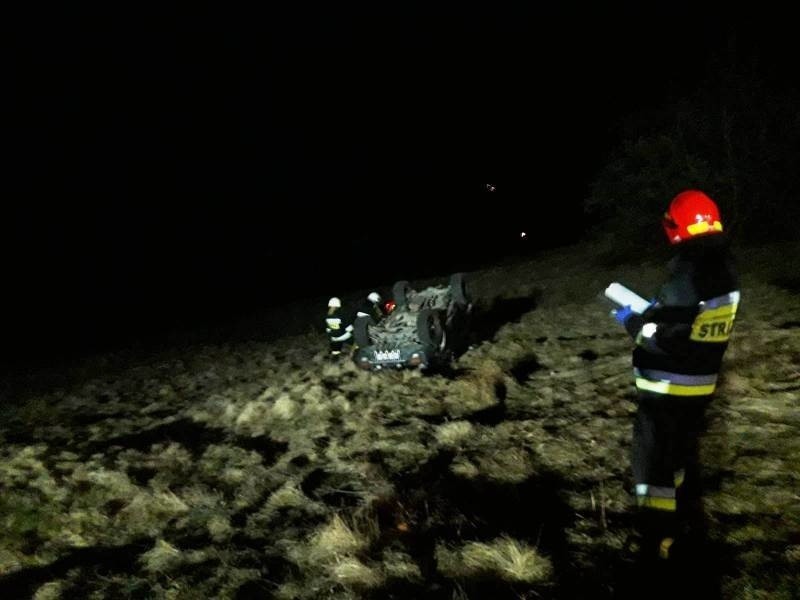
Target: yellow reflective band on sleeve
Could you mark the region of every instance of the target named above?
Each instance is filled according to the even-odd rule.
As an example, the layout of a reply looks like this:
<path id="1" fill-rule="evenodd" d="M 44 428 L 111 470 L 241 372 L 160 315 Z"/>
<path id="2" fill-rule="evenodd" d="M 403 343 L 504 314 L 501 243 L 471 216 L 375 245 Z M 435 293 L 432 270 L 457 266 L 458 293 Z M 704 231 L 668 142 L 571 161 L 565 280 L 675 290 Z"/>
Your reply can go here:
<path id="1" fill-rule="evenodd" d="M 700 312 L 695 319 L 692 328 L 690 339 L 697 342 L 710 342 L 714 343 L 725 342 L 729 339 L 733 325 L 737 309 L 738 304 L 730 304 L 707 310 Z"/>
<path id="2" fill-rule="evenodd" d="M 636 388 L 655 393 L 682 396 L 698 396 L 709 395 L 713 393 L 715 389 L 715 384 L 695 385 L 685 385 L 673 383 L 666 381 L 653 381 L 640 377 L 636 377 Z"/>

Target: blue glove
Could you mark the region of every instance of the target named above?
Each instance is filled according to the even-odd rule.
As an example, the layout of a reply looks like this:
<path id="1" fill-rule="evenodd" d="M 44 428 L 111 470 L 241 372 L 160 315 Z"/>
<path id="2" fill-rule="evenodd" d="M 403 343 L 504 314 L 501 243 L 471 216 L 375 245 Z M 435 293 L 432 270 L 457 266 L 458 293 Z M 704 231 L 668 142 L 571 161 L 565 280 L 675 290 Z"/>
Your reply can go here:
<path id="1" fill-rule="evenodd" d="M 630 305 L 626 305 L 612 312 L 616 321 L 625 326 L 627 320 L 633 313 Z"/>

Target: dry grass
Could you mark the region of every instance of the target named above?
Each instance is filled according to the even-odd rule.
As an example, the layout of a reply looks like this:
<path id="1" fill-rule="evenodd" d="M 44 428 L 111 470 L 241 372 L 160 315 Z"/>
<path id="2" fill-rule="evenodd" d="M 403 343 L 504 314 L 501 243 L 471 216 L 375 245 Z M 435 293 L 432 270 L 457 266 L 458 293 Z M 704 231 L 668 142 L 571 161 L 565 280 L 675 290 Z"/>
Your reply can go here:
<path id="1" fill-rule="evenodd" d="M 457 380 L 449 388 L 444 402 L 449 414 L 455 418 L 464 416 L 496 406 L 499 402 L 498 393 L 498 388 L 505 385 L 505 374 L 500 366 L 494 360 L 482 360 L 475 365 L 466 376 Z"/>
<path id="2" fill-rule="evenodd" d="M 454 448 L 458 448 L 464 445 L 474 434 L 475 427 L 469 421 L 453 421 L 437 426 L 435 434 L 438 443 L 445 447 Z"/>
<path id="3" fill-rule="evenodd" d="M 178 567 L 182 561 L 182 554 L 180 550 L 160 538 L 150 550 L 142 554 L 139 559 L 146 571 L 154 573 L 165 573 Z"/>
<path id="4" fill-rule="evenodd" d="M 477 542 L 468 542 L 459 548 L 452 550 L 442 546 L 437 547 L 436 555 L 439 569 L 446 576 L 456 578 L 468 578 L 494 576 L 506 581 L 514 582 L 539 583 L 548 581 L 552 571 L 552 564 L 548 558 L 542 555 L 534 548 L 523 542 L 506 537 L 502 537 L 487 543 Z"/>
<path id="5" fill-rule="evenodd" d="M 307 558 L 310 563 L 322 563 L 335 562 L 341 557 L 355 554 L 365 549 L 369 543 L 369 539 L 346 524 L 344 520 L 338 515 L 334 515 L 330 522 L 322 528 L 312 537 L 309 545 Z"/>
<path id="6" fill-rule="evenodd" d="M 365 588 L 371 588 L 376 587 L 383 582 L 383 575 L 379 570 L 368 566 L 364 564 L 358 559 L 351 557 L 344 557 L 330 567 L 330 573 L 333 580 L 338 583 L 346 587 Z"/>
<path id="7" fill-rule="evenodd" d="M 52 582 L 48 582 L 38 588 L 33 595 L 33 600 L 60 600 L 64 599 L 63 592 L 64 587 L 62 582 L 54 581 Z"/>
<path id="8" fill-rule="evenodd" d="M 136 494 L 124 508 L 119 512 L 115 521 L 117 525 L 134 535 L 145 535 L 156 537 L 161 533 L 169 520 L 187 513 L 190 509 L 177 495 L 171 492 L 154 492 L 144 491 Z"/>
<path id="9" fill-rule="evenodd" d="M 156 597 L 170 598 L 271 596 L 303 600 L 399 597 L 480 598 L 487 584 L 501 598 L 534 597 L 548 587 L 555 597 L 600 597 L 615 586 L 620 564 L 632 560 L 630 474 L 631 394 L 629 342 L 597 297 L 604 284 L 617 278 L 644 292 L 660 280 L 662 266 L 596 264 L 591 247 L 548 252 L 526 264 L 509 264 L 474 275 L 482 307 L 504 306 L 501 301 L 536 294 L 538 303 L 523 314 L 510 315 L 460 359 L 450 377 L 410 372 L 367 374 L 350 363 L 328 364 L 322 335 L 231 345 L 201 345 L 143 358 L 128 367 L 115 358 L 62 384 L 40 385 L 29 401 L 4 412 L 0 435 L 0 588 L 14 572 L 32 579 L 17 597 L 56 598 Z M 794 291 L 770 284 L 760 268 L 769 262 L 763 252 L 744 262 L 743 305 L 701 448 L 701 461 L 710 487 L 703 498 L 712 541 L 720 548 L 719 581 L 725 598 L 793 598 L 800 587 L 798 473 L 800 469 L 800 336 L 800 301 Z M 62 574 L 37 569 L 79 556 L 91 557 Z M 113 549 L 136 543 L 139 554 L 119 559 Z M 786 264 L 798 264 L 789 250 L 781 248 Z"/>

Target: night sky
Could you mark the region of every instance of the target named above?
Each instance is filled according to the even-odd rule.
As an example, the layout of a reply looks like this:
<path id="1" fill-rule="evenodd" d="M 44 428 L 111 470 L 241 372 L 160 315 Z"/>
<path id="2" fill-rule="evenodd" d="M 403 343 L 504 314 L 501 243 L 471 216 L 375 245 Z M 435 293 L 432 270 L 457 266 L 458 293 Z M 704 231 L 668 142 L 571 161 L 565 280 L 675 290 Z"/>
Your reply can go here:
<path id="1" fill-rule="evenodd" d="M 5 354 L 100 346 L 150 332 L 162 332 L 302 298 L 467 268 L 514 251 L 518 229 L 533 232 L 539 247 L 579 241 L 583 232 L 581 201 L 618 134 L 615 128 L 622 116 L 693 89 L 707 74 L 707 56 L 736 35 L 741 48 L 756 48 L 768 61 L 790 63 L 781 53 L 781 40 L 791 34 L 781 21 L 693 7 L 688 1 L 645 11 L 632 2 L 600 2 L 556 10 L 525 2 L 528 8 L 413 8 L 399 4 L 345 11 L 339 3 L 281 11 L 220 4 L 70 3 L 31 9 L 5 22 L 5 35 L 14 41 L 3 87 L 13 106 L 4 181 L 3 258 Z"/>

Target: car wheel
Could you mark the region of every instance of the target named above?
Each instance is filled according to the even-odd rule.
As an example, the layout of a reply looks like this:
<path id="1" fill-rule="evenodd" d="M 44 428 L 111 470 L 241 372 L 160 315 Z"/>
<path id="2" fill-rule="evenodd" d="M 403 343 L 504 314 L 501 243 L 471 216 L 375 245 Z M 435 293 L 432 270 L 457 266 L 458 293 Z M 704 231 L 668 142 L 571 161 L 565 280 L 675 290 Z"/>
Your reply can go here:
<path id="1" fill-rule="evenodd" d="M 420 342 L 425 345 L 438 351 L 442 343 L 446 340 L 439 312 L 429 309 L 424 309 L 418 314 L 417 321 L 417 336 Z"/>
<path id="2" fill-rule="evenodd" d="M 408 281 L 404 280 L 396 282 L 393 286 L 392 291 L 393 299 L 397 308 L 405 310 L 408 308 L 408 300 L 412 291 Z"/>
<path id="3" fill-rule="evenodd" d="M 467 292 L 464 273 L 456 273 L 450 276 L 449 288 L 452 300 L 455 304 L 465 307 L 470 304 L 469 296 Z"/>

